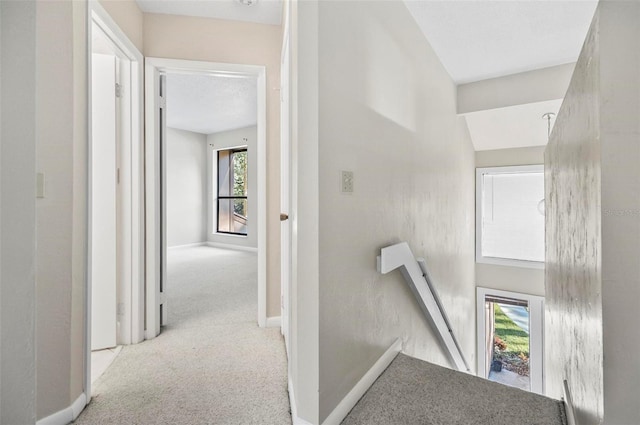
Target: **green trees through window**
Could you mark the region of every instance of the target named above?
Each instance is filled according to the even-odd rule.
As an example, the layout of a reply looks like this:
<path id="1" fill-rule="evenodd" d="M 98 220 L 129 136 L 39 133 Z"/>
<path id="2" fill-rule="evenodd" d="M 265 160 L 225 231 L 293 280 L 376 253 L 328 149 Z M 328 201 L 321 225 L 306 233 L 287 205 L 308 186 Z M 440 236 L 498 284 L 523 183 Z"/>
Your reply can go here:
<path id="1" fill-rule="evenodd" d="M 247 235 L 248 211 L 248 156 L 247 147 L 224 150 L 217 151 L 218 175 L 218 180 L 217 185 L 218 189 L 217 204 L 217 232 L 243 235 Z"/>

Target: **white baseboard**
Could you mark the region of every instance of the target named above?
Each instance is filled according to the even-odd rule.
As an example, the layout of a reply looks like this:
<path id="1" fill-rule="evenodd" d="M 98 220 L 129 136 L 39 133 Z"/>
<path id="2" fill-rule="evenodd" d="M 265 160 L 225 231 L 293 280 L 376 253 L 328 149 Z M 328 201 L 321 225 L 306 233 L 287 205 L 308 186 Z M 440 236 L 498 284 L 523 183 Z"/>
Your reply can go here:
<path id="1" fill-rule="evenodd" d="M 188 244 L 173 246 L 167 247 L 168 250 L 178 249 L 194 247 L 201 246 L 203 246 L 207 244 L 206 240 L 205 242 L 192 243 Z"/>
<path id="2" fill-rule="evenodd" d="M 76 419 L 80 414 L 87 404 L 87 400 L 86 396 L 83 392 L 70 406 L 51 415 L 37 421 L 36 425 L 67 425 Z"/>
<path id="3" fill-rule="evenodd" d="M 324 420 L 323 425 L 339 425 L 376 380 L 385 370 L 400 352 L 402 348 L 402 343 L 400 339 L 396 340 L 364 375 L 352 389 L 335 408 L 329 416 Z"/>
<path id="4" fill-rule="evenodd" d="M 266 322 L 266 327 L 281 327 L 281 316 L 276 316 L 272 317 L 267 317 Z"/>
<path id="5" fill-rule="evenodd" d="M 288 381 L 288 392 L 289 396 L 290 406 L 292 421 L 292 425 L 312 425 L 311 423 L 306 421 L 307 420 L 302 419 L 297 416 L 297 407 L 293 385 L 290 378 Z"/>
<path id="6" fill-rule="evenodd" d="M 210 242 L 206 242 L 206 245 L 213 247 L 227 249 L 245 251 L 258 253 L 258 249 L 253 247 L 248 247 L 240 245 L 227 244 L 208 241 Z"/>

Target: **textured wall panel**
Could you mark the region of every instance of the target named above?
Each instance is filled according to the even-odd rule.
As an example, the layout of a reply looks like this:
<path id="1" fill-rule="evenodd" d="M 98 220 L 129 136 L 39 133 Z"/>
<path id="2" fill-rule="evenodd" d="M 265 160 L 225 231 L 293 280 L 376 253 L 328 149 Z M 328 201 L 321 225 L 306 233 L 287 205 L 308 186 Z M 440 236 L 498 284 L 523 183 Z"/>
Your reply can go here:
<path id="1" fill-rule="evenodd" d="M 546 281 L 547 308 L 546 327 L 547 390 L 550 395 L 559 397 L 562 379 L 567 379 L 578 411 L 579 423 L 616 425 L 640 423 L 640 405 L 637 401 L 637 390 L 640 380 L 637 354 L 640 350 L 640 339 L 637 324 L 637 303 L 640 298 L 640 175 L 640 52 L 637 45 L 640 38 L 640 4 L 636 1 L 606 0 L 601 2 L 559 116 L 546 154 L 547 176 L 547 258 Z"/>
<path id="2" fill-rule="evenodd" d="M 579 410 L 579 424 L 597 424 L 603 415 L 603 370 L 601 293 L 602 289 L 601 266 L 600 187 L 601 183 L 599 119 L 599 55 L 598 20 L 597 15 L 584 46 L 545 153 L 546 229 L 546 312 L 545 325 L 546 331 L 545 350 L 546 394 L 552 397 L 561 398 L 563 379 L 568 380 L 575 403 Z"/>

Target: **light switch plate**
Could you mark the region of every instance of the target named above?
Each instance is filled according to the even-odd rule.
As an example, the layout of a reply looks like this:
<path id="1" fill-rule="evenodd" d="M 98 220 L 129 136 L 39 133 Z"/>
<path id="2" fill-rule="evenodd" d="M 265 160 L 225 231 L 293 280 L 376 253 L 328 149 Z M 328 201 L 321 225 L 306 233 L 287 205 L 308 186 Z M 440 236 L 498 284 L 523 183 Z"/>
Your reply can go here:
<path id="1" fill-rule="evenodd" d="M 353 193 L 354 189 L 354 175 L 352 171 L 341 171 L 341 192 L 344 193 Z"/>

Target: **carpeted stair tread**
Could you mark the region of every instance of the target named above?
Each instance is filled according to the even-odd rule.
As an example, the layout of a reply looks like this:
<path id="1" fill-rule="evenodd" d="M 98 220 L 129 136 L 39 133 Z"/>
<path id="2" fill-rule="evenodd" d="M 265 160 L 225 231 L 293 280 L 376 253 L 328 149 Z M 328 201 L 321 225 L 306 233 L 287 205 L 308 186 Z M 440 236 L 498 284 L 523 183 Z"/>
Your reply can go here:
<path id="1" fill-rule="evenodd" d="M 392 425 L 396 424 L 412 425 L 565 425 L 564 410 L 561 402 L 542 396 L 510 387 L 436 365 L 401 354 L 396 358 L 356 405 L 342 423 L 344 425 Z"/>

